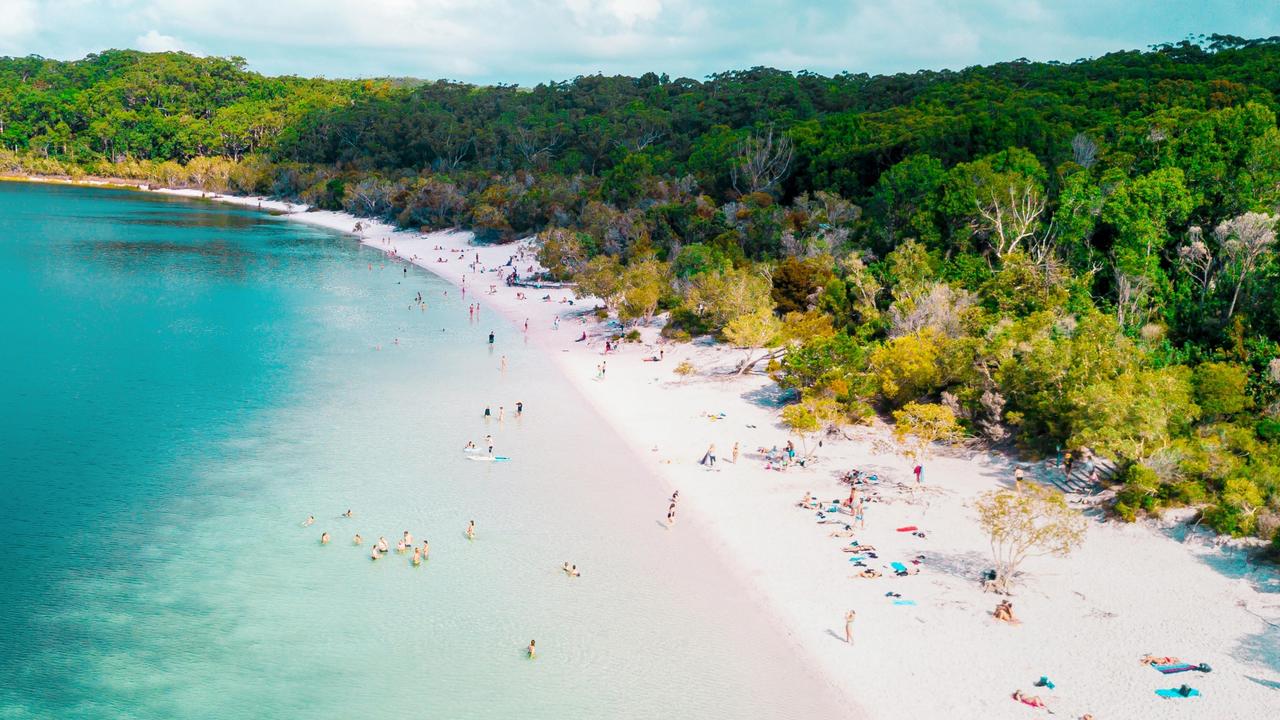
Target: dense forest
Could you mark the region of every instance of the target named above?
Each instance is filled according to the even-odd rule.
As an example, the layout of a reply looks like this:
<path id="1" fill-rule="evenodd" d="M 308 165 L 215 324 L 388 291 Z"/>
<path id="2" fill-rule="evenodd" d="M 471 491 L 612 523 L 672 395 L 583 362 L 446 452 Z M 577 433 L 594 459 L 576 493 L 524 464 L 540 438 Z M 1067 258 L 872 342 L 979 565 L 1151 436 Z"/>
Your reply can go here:
<path id="1" fill-rule="evenodd" d="M 222 191 L 271 194 L 423 228 L 467 227 L 489 242 L 539 235 L 545 266 L 600 297 L 627 324 L 669 311 L 668 337 L 714 334 L 746 349 L 797 396 L 783 418 L 802 431 L 883 416 L 920 437 L 964 436 L 1037 454 L 1085 448 L 1117 461 L 1124 484 L 1114 508 L 1125 519 L 1166 506 L 1191 505 L 1219 532 L 1280 539 L 1280 271 L 1275 240 L 1280 211 L 1280 40 L 1215 36 L 1069 63 L 1008 62 L 986 67 L 887 76 L 795 74 L 764 68 L 693 78 L 591 76 L 530 88 L 400 80 L 334 81 L 260 76 L 238 59 L 112 50 L 74 62 L 0 57 L 0 172 L 119 177 Z"/>

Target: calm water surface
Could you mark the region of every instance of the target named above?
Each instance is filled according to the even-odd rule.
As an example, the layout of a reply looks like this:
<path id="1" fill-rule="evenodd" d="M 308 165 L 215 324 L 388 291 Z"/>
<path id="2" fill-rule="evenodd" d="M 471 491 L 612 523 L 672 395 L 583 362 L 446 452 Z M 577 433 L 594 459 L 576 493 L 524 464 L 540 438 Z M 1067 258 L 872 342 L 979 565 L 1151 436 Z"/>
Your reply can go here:
<path id="1" fill-rule="evenodd" d="M 465 302 L 444 281 L 390 263 L 350 239 L 248 210 L 128 192 L 0 183 L 0 302 L 5 318 L 0 353 L 0 504 L 5 545 L 0 566 L 0 718 L 809 718 L 838 716 L 829 693 L 691 528 L 661 529 L 665 488 L 636 468 L 634 459 L 549 364 L 492 312 L 470 324 Z M 405 529 L 432 542 L 431 560 L 417 569 L 396 553 L 374 563 L 351 537 L 397 539 Z M 510 463 L 470 462 L 459 449 L 491 432 Z M 506 406 L 506 422 L 483 423 L 484 406 Z M 584 570 L 572 581 L 556 570 L 566 559 Z M 522 647 L 538 640 L 539 659 L 525 660 Z M 469 542 L 462 531 L 473 518 L 480 534 Z M 411 301 L 418 291 L 428 300 L 425 313 Z M 484 340 L 491 328 L 499 338 L 494 350 Z M 511 417 L 518 399 L 527 413 Z"/>

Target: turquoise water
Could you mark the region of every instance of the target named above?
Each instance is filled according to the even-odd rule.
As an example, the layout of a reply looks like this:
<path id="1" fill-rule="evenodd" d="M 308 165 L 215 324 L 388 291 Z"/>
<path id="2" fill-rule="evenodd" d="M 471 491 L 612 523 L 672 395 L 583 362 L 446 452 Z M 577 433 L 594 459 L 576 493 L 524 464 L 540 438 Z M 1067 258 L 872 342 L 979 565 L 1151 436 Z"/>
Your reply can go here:
<path id="1" fill-rule="evenodd" d="M 491 312 L 470 323 L 465 300 L 439 279 L 396 265 L 345 237 L 244 209 L 121 191 L 0 183 L 0 302 L 6 317 L 0 352 L 0 490 L 6 546 L 0 561 L 0 718 L 475 718 L 828 717 L 836 715 L 830 694 L 691 527 L 661 528 L 667 490 L 647 475 L 549 364 Z M 405 528 L 432 543 L 431 559 L 418 569 L 396 553 L 374 563 L 352 534 L 395 542 Z M 509 463 L 469 462 L 459 448 L 491 432 Z M 482 420 L 485 405 L 507 407 L 504 423 Z M 573 580 L 556 570 L 567 559 L 584 570 Z M 521 651 L 532 637 L 541 651 L 532 662 Z M 471 518 L 480 530 L 474 542 L 463 535 Z M 428 300 L 425 312 L 411 301 L 419 291 Z"/>

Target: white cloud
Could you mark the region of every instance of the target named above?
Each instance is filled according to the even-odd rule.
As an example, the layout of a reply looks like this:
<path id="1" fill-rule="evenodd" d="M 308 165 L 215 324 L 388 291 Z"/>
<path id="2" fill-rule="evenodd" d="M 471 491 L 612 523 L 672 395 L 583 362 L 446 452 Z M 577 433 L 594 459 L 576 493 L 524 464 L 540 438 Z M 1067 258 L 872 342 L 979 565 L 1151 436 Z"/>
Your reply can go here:
<path id="1" fill-rule="evenodd" d="M 188 49 L 177 38 L 159 33 L 157 30 L 153 29 L 143 35 L 137 36 L 134 41 L 134 49 L 150 52 L 161 52 L 180 51 Z"/>
<path id="2" fill-rule="evenodd" d="M 0 52 L 21 52 L 21 41 L 36 31 L 38 25 L 36 8 L 33 0 L 0 0 Z"/>

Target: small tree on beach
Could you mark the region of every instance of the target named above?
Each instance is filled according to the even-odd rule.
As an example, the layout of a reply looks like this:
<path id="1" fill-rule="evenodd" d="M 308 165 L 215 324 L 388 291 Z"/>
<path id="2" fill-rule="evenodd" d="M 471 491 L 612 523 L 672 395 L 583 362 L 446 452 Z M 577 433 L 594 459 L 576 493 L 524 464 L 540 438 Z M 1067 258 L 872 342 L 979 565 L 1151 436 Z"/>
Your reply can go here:
<path id="1" fill-rule="evenodd" d="M 893 435 L 899 446 L 901 454 L 916 462 L 923 462 L 928 456 L 931 446 L 938 442 L 953 443 L 961 437 L 961 429 L 957 422 L 953 411 L 948 407 L 938 404 L 910 403 L 893 413 L 895 421 Z"/>
<path id="2" fill-rule="evenodd" d="M 583 268 L 574 275 L 580 295 L 595 296 L 604 302 L 606 308 L 611 310 L 616 306 L 624 289 L 622 283 L 622 267 L 616 259 L 607 255 L 598 255 L 586 263 Z"/>
<path id="3" fill-rule="evenodd" d="M 735 346 L 745 349 L 747 354 L 737 374 L 744 374 L 769 353 L 756 357 L 758 351 L 775 346 L 780 342 L 783 329 L 783 324 L 772 311 L 766 308 L 761 308 L 753 312 L 742 315 L 730 321 L 723 331 L 725 338 Z"/>
<path id="4" fill-rule="evenodd" d="M 788 406 L 782 410 L 781 419 L 786 427 L 800 436 L 804 453 L 809 455 L 809 440 L 812 435 L 832 424 L 839 422 L 842 417 L 838 403 L 827 397 L 807 397 L 799 403 Z"/>
<path id="5" fill-rule="evenodd" d="M 618 309 L 620 319 L 624 321 L 641 320 L 648 324 L 656 310 L 660 300 L 668 269 L 666 265 L 650 255 L 642 260 L 634 260 L 623 270 L 620 282 L 621 291 Z"/>
<path id="6" fill-rule="evenodd" d="M 1086 521 L 1082 513 L 1069 507 L 1063 494 L 1035 484 L 1027 484 L 1020 492 L 1008 489 L 989 492 L 983 495 L 977 505 L 981 526 L 989 535 L 996 574 L 992 587 L 998 592 L 1007 593 L 1022 563 L 1029 557 L 1048 555 L 1065 557 L 1082 543 L 1086 532 Z"/>

